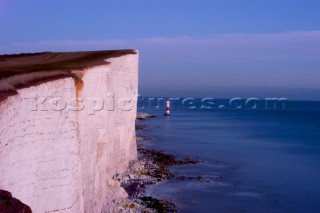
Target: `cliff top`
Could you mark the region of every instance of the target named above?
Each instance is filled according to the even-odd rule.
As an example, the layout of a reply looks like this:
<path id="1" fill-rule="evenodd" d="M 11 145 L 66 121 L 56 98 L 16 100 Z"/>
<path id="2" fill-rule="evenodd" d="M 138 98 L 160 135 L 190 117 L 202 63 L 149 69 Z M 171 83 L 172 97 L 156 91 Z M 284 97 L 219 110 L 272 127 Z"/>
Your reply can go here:
<path id="1" fill-rule="evenodd" d="M 31 53 L 27 53 L 8 55 L 0 55 L 0 102 L 11 95 L 17 94 L 17 89 L 24 88 L 62 78 L 73 77 L 76 83 L 81 83 L 81 78 L 70 71 L 79 70 L 108 63 L 105 59 L 118 57 L 130 54 L 138 54 L 133 50 L 109 50 L 107 51 L 91 51 L 69 52 L 53 52 Z"/>
<path id="2" fill-rule="evenodd" d="M 0 55 L 0 79 L 6 78 L 17 75 L 21 74 L 37 72 L 46 71 L 68 71 L 90 67 L 98 65 L 106 64 L 105 59 L 117 57 L 128 54 L 136 54 L 135 50 L 111 50 L 107 51 L 93 51 L 71 52 L 60 52 L 26 53 L 10 55 Z"/>

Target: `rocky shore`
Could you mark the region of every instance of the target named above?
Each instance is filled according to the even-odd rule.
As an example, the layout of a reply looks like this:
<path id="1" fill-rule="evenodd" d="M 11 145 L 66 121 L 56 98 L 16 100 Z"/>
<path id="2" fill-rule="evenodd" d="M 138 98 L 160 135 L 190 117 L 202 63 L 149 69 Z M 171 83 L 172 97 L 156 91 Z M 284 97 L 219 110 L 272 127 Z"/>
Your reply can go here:
<path id="1" fill-rule="evenodd" d="M 137 135 L 138 149 L 138 159 L 131 162 L 128 170 L 126 173 L 114 175 L 114 179 L 118 181 L 128 194 L 128 198 L 120 200 L 115 200 L 107 205 L 108 212 L 138 213 L 136 212 L 149 213 L 176 212 L 176 206 L 173 202 L 166 200 L 162 200 L 145 195 L 145 189 L 149 186 L 174 177 L 169 168 L 170 166 L 192 164 L 198 163 L 200 161 L 187 157 L 181 160 L 177 160 L 175 156 L 163 152 L 150 149 L 145 147 L 139 142 L 152 139 L 146 135 Z M 139 134 L 150 127 L 139 122 L 136 125 L 136 130 L 138 130 Z M 137 120 L 143 120 L 155 117 L 144 113 L 137 116 L 141 119 Z"/>

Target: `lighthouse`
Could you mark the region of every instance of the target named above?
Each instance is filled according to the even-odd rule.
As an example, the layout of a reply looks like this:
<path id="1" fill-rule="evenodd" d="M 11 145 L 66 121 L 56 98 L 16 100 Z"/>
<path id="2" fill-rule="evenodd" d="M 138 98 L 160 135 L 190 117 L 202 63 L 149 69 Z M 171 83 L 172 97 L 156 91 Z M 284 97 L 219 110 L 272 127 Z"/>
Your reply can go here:
<path id="1" fill-rule="evenodd" d="M 170 116 L 170 102 L 168 99 L 166 102 L 166 113 L 165 111 L 164 116 Z"/>

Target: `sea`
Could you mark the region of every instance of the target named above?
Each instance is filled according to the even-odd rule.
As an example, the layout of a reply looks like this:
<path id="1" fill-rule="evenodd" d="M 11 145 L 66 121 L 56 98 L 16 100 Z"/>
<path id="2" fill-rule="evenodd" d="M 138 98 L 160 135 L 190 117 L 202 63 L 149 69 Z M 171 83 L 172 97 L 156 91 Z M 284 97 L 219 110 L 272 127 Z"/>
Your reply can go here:
<path id="1" fill-rule="evenodd" d="M 212 99 L 208 100 L 198 99 L 185 100 L 183 99 L 171 100 L 171 116 L 164 116 L 166 98 L 139 101 L 137 110 L 158 116 L 141 122 L 150 128 L 140 134 L 150 135 L 152 139 L 142 142 L 144 146 L 169 153 L 181 158 L 187 156 L 200 160 L 199 164 L 174 166 L 170 168 L 175 177 L 149 187 L 146 192 L 150 196 L 171 201 L 176 204 L 177 212 L 192 213 L 237 212 L 255 212 L 259 213 L 270 212 L 295 212 L 320 213 L 320 102 L 311 101 L 267 100 L 260 99 L 252 100 L 239 99 L 235 100 L 223 99 Z"/>

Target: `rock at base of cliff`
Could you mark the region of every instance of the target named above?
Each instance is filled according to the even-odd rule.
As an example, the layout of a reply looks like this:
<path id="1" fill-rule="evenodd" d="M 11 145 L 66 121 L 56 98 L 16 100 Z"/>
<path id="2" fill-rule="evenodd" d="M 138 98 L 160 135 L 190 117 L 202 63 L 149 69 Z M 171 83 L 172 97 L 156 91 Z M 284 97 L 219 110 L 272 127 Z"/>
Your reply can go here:
<path id="1" fill-rule="evenodd" d="M 28 206 L 24 204 L 19 200 L 15 198 L 13 198 L 11 193 L 7 191 L 3 190 L 0 190 L 0 213 L 32 213 L 31 208 Z"/>
<path id="2" fill-rule="evenodd" d="M 140 120 L 144 120 L 149 118 L 153 118 L 157 116 L 154 115 L 151 115 L 147 113 L 140 112 L 136 114 L 138 115 L 137 116 L 136 119 Z"/>

